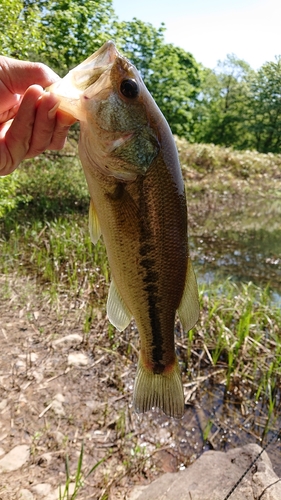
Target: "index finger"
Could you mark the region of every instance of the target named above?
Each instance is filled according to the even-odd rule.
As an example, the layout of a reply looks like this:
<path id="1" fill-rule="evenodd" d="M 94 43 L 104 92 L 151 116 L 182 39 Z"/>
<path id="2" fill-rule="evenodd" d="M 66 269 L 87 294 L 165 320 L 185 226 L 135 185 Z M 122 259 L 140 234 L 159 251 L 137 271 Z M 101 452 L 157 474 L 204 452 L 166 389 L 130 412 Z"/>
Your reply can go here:
<path id="1" fill-rule="evenodd" d="M 10 160 L 11 164 L 10 168 L 14 169 L 24 158 L 29 150 L 32 137 L 34 121 L 36 116 L 38 101 L 43 92 L 42 88 L 38 86 L 31 86 L 27 91 L 22 102 L 22 104 L 15 118 L 6 133 L 5 142 L 10 155 Z"/>
<path id="2" fill-rule="evenodd" d="M 0 93 L 1 97 L 0 102 L 0 114 L 8 112 L 12 108 L 18 104 L 20 103 L 21 97 L 19 94 L 15 94 L 9 91 L 2 81 L 0 79 Z M 1 117 L 0 120 L 1 123 L 10 118 L 8 117 Z"/>
<path id="3" fill-rule="evenodd" d="M 26 91 L 28 87 L 34 84 L 37 84 L 44 88 L 50 85 L 59 79 L 59 76 L 47 66 L 41 63 L 17 60 L 16 59 L 0 56 L 0 80 L 7 89 L 13 94 L 22 94 Z"/>

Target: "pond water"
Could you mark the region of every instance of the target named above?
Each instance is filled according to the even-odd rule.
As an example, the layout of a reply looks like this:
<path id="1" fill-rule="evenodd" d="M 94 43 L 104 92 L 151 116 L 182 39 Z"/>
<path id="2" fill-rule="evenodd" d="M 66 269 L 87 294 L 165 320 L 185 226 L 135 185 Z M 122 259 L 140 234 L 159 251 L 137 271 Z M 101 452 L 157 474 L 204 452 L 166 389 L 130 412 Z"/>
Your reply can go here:
<path id="1" fill-rule="evenodd" d="M 252 281 L 254 284 L 262 286 L 269 286 L 272 291 L 272 297 L 274 301 L 281 304 L 281 227 L 280 229 L 272 231 L 266 229 L 250 230 L 246 232 L 220 231 L 214 235 L 203 235 L 193 236 L 190 240 L 190 246 L 197 277 L 199 283 L 209 283 L 231 277 L 233 281 L 247 282 Z"/>
<path id="2" fill-rule="evenodd" d="M 199 283 L 202 282 L 207 283 L 231 277 L 235 281 L 250 282 L 262 286 L 269 286 L 272 291 L 272 299 L 281 304 L 281 195 L 279 191 L 275 196 L 262 197 L 250 196 L 243 200 L 236 201 L 224 199 L 222 203 L 214 202 L 212 208 L 197 216 L 193 207 L 191 206 L 192 217 L 196 222 L 190 229 L 190 250 Z"/>

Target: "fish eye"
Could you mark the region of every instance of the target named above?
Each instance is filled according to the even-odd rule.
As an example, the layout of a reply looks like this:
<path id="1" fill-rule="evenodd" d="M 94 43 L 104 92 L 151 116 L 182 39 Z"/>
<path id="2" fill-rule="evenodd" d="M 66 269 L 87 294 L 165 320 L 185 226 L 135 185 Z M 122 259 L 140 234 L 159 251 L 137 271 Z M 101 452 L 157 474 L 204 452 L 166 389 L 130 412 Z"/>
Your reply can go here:
<path id="1" fill-rule="evenodd" d="M 122 81 L 120 86 L 120 90 L 123 95 L 128 98 L 135 98 L 138 96 L 139 92 L 139 88 L 137 82 L 133 79 L 126 79 Z"/>

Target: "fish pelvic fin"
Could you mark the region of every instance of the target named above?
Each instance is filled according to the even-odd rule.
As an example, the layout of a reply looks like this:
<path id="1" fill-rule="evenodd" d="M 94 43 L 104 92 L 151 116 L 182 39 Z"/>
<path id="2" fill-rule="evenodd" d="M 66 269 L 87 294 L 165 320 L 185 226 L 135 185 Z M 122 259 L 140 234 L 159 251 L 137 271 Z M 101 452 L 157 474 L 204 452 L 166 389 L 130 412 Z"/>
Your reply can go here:
<path id="1" fill-rule="evenodd" d="M 90 200 L 89 213 L 89 225 L 90 237 L 93 244 L 96 244 L 99 239 L 101 235 L 101 230 L 97 214 L 92 200 Z"/>
<path id="2" fill-rule="evenodd" d="M 120 331 L 122 331 L 127 327 L 131 320 L 132 316 L 123 299 L 117 287 L 113 278 L 112 279 L 109 291 L 107 303 L 107 313 L 109 320 L 113 325 L 116 328 Z"/>
<path id="3" fill-rule="evenodd" d="M 142 359 L 140 354 L 134 389 L 133 402 L 134 410 L 138 413 L 143 413 L 156 407 L 161 409 L 167 416 L 177 418 L 182 418 L 184 413 L 184 396 L 179 365 L 177 359 L 175 358 L 174 366 L 166 373 L 156 374 L 151 370 L 146 368 L 143 363 Z"/>
<path id="4" fill-rule="evenodd" d="M 180 305 L 178 309 L 178 314 L 184 330 L 186 332 L 190 330 L 196 323 L 199 317 L 199 302 L 197 282 L 192 265 L 190 258 L 188 260 L 187 275 L 186 277 L 185 286 L 183 294 Z"/>

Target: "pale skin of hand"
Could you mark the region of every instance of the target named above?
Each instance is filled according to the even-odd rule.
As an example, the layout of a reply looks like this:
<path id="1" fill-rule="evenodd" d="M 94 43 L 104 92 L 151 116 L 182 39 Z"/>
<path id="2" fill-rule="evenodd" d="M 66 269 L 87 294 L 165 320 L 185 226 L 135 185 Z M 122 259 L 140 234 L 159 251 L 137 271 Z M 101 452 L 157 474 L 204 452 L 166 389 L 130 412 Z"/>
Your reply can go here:
<path id="1" fill-rule="evenodd" d="M 43 89 L 60 78 L 47 66 L 40 63 L 34 63 L 26 61 L 20 61 L 10 58 L 0 56 L 0 177 L 9 174 L 15 170 L 23 159 L 35 157 L 46 150 L 60 150 L 64 146 L 69 128 L 76 120 L 71 116 L 57 109 L 59 105 L 59 99 Z"/>

